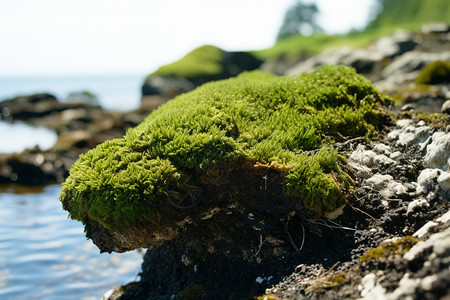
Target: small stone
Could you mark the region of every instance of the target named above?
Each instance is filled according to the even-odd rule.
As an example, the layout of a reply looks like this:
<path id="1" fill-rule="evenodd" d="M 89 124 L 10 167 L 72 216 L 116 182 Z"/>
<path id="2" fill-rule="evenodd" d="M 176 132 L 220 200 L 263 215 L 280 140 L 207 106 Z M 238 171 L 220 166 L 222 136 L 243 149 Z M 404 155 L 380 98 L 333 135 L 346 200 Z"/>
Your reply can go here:
<path id="1" fill-rule="evenodd" d="M 399 120 L 397 123 L 397 127 L 398 126 L 402 128 L 406 127 L 412 124 L 413 124 L 413 120 L 407 119 L 401 119 L 403 120 Z"/>
<path id="2" fill-rule="evenodd" d="M 361 165 L 366 166 L 370 168 L 374 164 L 374 160 L 377 154 L 374 151 L 370 150 L 365 150 L 365 147 L 361 145 L 358 145 L 357 149 L 350 155 L 349 162 L 352 162 L 357 163 Z"/>
<path id="3" fill-rule="evenodd" d="M 437 178 L 437 182 L 443 194 L 447 196 L 450 196 L 450 172 L 444 172 Z"/>
<path id="4" fill-rule="evenodd" d="M 409 104 L 406 104 L 401 107 L 401 111 L 410 111 L 415 109 L 413 105 Z"/>
<path id="5" fill-rule="evenodd" d="M 380 190 L 387 187 L 389 181 L 393 180 L 393 177 L 389 175 L 386 175 L 376 174 L 367 180 L 367 182 L 370 186 L 376 190 Z"/>
<path id="6" fill-rule="evenodd" d="M 390 154 L 390 158 L 394 160 L 398 160 L 399 158 L 403 156 L 402 152 L 398 151 L 396 151 Z"/>
<path id="7" fill-rule="evenodd" d="M 438 168 L 444 170 L 448 169 L 448 162 L 450 155 L 450 132 L 448 133 L 441 132 L 437 132 L 432 135 L 432 143 L 428 145 L 424 159 L 424 163 L 430 168 Z"/>
<path id="8" fill-rule="evenodd" d="M 371 169 L 358 163 L 350 163 L 348 164 L 356 170 L 356 175 L 360 178 L 366 179 L 370 178 L 373 174 Z"/>
<path id="9" fill-rule="evenodd" d="M 374 164 L 379 165 L 391 165 L 396 163 L 396 162 L 388 157 L 384 154 L 380 154 L 382 155 L 376 155 L 374 158 Z"/>
<path id="10" fill-rule="evenodd" d="M 390 147 L 387 145 L 381 143 L 377 143 L 373 148 L 374 151 L 381 154 L 390 155 Z"/>
<path id="11" fill-rule="evenodd" d="M 390 181 L 387 186 L 387 188 L 383 189 L 380 193 L 384 198 L 390 199 L 403 196 L 403 195 L 407 194 L 408 189 L 401 183 L 396 181 Z"/>
<path id="12" fill-rule="evenodd" d="M 445 102 L 444 103 L 441 108 L 441 112 L 446 114 L 450 114 L 450 100 L 448 100 Z"/>
<path id="13" fill-rule="evenodd" d="M 422 170 L 417 180 L 417 185 L 418 183 L 417 190 L 415 190 L 419 193 L 426 193 L 431 190 L 432 190 L 434 185 L 434 181 L 441 175 L 442 171 L 443 170 L 437 169 L 432 169 L 429 168 Z"/>

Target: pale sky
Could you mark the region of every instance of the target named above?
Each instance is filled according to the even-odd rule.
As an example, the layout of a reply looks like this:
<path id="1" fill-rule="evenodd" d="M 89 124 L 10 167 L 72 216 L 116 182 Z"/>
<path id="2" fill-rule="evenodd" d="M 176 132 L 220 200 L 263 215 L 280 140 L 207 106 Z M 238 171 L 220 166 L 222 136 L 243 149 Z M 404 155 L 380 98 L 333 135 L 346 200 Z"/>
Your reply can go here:
<path id="1" fill-rule="evenodd" d="M 150 73 L 160 66 L 177 60 L 193 49 L 205 44 L 211 44 L 230 51 L 264 49 L 272 46 L 286 10 L 295 1 L 286 0 L 127 0 L 0 0 L 0 76 L 68 75 L 134 73 Z M 352 28 L 361 28 L 367 22 L 373 0 L 316 0 L 322 14 L 318 21 L 329 33 L 341 33 Z"/>

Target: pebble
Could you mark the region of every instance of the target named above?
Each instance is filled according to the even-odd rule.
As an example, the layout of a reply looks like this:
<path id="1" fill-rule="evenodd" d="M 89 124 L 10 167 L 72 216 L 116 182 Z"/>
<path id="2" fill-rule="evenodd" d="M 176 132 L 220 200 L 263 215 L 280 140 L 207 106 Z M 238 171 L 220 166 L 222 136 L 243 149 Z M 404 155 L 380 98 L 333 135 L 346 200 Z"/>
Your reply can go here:
<path id="1" fill-rule="evenodd" d="M 437 182 L 442 193 L 448 197 L 450 197 L 450 172 L 442 172 L 442 174 L 437 178 Z M 448 200 L 450 200 L 449 198 Z"/>
<path id="2" fill-rule="evenodd" d="M 441 108 L 441 112 L 446 114 L 450 114 L 450 100 L 448 100 L 445 102 L 444 103 Z"/>
<path id="3" fill-rule="evenodd" d="M 357 149 L 350 155 L 349 162 L 357 163 L 361 165 L 369 167 L 369 168 L 373 166 L 375 158 L 377 155 L 374 151 L 370 150 L 365 150 L 365 146 L 361 145 L 358 145 Z"/>
<path id="4" fill-rule="evenodd" d="M 406 187 L 401 183 L 397 181 L 389 181 L 386 188 L 381 191 L 380 194 L 384 197 L 388 199 L 391 199 L 403 196 L 403 195 L 407 194 L 408 190 L 408 188 Z"/>
<path id="5" fill-rule="evenodd" d="M 374 175 L 366 181 L 371 187 L 378 191 L 383 189 L 387 187 L 389 182 L 393 180 L 393 177 L 389 175 L 386 175 L 376 174 Z"/>
<path id="6" fill-rule="evenodd" d="M 408 204 L 408 206 L 406 214 L 408 215 L 412 213 L 415 209 L 417 207 L 421 207 L 426 206 L 424 207 L 429 207 L 429 204 L 427 200 L 423 198 L 419 198 L 412 201 Z"/>
<path id="7" fill-rule="evenodd" d="M 390 147 L 387 145 L 380 143 L 378 143 L 374 145 L 373 150 L 378 153 L 388 155 L 390 155 Z"/>
<path id="8" fill-rule="evenodd" d="M 435 180 L 441 175 L 442 171 L 443 170 L 437 169 L 432 169 L 429 168 L 422 170 L 419 176 L 418 177 L 417 182 L 418 186 L 416 191 L 419 193 L 427 193 L 428 191 L 432 190 L 435 185 Z"/>
<path id="9" fill-rule="evenodd" d="M 444 170 L 448 170 L 449 164 L 448 162 L 450 157 L 450 132 L 448 133 L 441 132 L 437 132 L 432 135 L 432 140 L 431 144 L 427 145 L 426 152 L 424 158 L 424 164 L 430 168 L 436 168 Z"/>

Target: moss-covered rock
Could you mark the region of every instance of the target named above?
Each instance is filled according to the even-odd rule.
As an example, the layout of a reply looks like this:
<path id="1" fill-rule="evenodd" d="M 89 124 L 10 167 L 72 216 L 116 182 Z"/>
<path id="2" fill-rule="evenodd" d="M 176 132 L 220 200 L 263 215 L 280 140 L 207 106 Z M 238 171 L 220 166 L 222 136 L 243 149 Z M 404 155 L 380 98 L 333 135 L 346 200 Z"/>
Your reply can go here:
<path id="1" fill-rule="evenodd" d="M 229 52 L 211 45 L 206 45 L 195 49 L 179 60 L 169 64 L 162 66 L 154 72 L 148 75 L 142 88 L 143 95 L 159 95 L 167 99 L 172 98 L 177 95 L 191 90 L 195 87 L 210 81 L 225 79 L 237 75 L 243 71 L 257 69 L 263 62 L 247 52 Z"/>
<path id="2" fill-rule="evenodd" d="M 450 61 L 435 61 L 425 66 L 421 71 L 420 74 L 415 81 L 417 84 L 435 84 L 446 83 L 450 82 Z"/>
<path id="3" fill-rule="evenodd" d="M 314 72 L 294 77 L 281 77 L 259 72 L 245 73 L 236 78 L 206 84 L 167 103 L 149 115 L 143 123 L 127 132 L 124 138 L 108 141 L 80 157 L 71 170 L 71 174 L 63 185 L 60 198 L 70 217 L 81 221 L 86 225 L 103 228 L 113 235 L 119 231 L 121 241 L 131 228 L 134 233 L 143 230 L 139 240 L 150 239 L 154 243 L 173 238 L 181 220 L 227 204 L 230 199 L 245 199 L 245 194 L 254 187 L 256 178 L 267 178 L 269 170 L 276 177 L 282 190 L 279 195 L 265 185 L 266 193 L 282 199 L 289 199 L 289 210 L 302 210 L 313 216 L 320 216 L 343 205 L 353 183 L 344 166 L 345 162 L 333 147 L 334 141 L 359 136 L 369 136 L 375 132 L 383 115 L 377 106 L 388 101 L 370 82 L 350 68 L 339 66 L 325 66 Z M 247 174 L 238 182 L 234 181 L 242 173 Z M 229 199 L 222 195 L 230 193 Z"/>

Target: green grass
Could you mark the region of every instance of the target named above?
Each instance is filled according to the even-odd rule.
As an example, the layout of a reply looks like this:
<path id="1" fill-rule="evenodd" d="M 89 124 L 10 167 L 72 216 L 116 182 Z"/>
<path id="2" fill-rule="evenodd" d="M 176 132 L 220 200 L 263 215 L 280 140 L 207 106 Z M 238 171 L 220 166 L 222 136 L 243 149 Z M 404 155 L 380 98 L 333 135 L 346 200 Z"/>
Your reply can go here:
<path id="1" fill-rule="evenodd" d="M 382 114 L 376 105 L 388 101 L 369 81 L 350 68 L 341 66 L 325 66 L 314 72 L 293 77 L 280 77 L 256 71 L 242 74 L 236 78 L 209 83 L 202 86 L 189 93 L 178 96 L 150 114 L 139 126 L 129 130 L 123 138 L 105 142 L 78 159 L 63 186 L 60 197 L 71 218 L 85 222 L 90 217 L 109 229 L 133 225 L 141 221 L 162 217 L 158 208 L 167 195 L 171 184 L 189 179 L 194 181 L 214 168 L 226 166 L 235 170 L 242 168 L 240 162 L 271 164 L 285 177 L 284 192 L 286 196 L 297 199 L 299 207 L 318 214 L 333 210 L 346 203 L 342 191 L 351 187 L 352 181 L 339 165 L 341 158 L 333 146 L 333 140 L 348 137 L 369 136 L 375 132 Z"/>
<path id="2" fill-rule="evenodd" d="M 162 66 L 156 71 L 147 77 L 158 76 L 169 76 L 181 78 L 191 79 L 199 77 L 207 77 L 219 75 L 223 72 L 223 68 L 224 52 L 219 48 L 209 45 L 205 45 L 193 50 L 181 59 L 170 64 Z"/>
<path id="3" fill-rule="evenodd" d="M 445 22 L 450 23 L 450 2 L 447 0 L 410 0 L 406 1 L 402 0 L 383 0 L 383 9 L 379 15 L 368 25 L 367 29 L 370 30 L 384 28 L 396 28 L 419 29 L 424 23 L 435 22 Z"/>
<path id="4" fill-rule="evenodd" d="M 284 56 L 294 56 L 300 53 L 305 53 L 311 55 L 319 54 L 325 50 L 337 49 L 341 47 L 360 48 L 365 46 L 376 40 L 378 38 L 386 34 L 392 33 L 394 30 L 385 30 L 381 31 L 374 31 L 367 33 L 355 33 L 344 35 L 329 35 L 321 34 L 309 36 L 296 35 L 279 41 L 271 48 L 251 52 L 259 58 L 263 60 L 269 60 Z"/>

